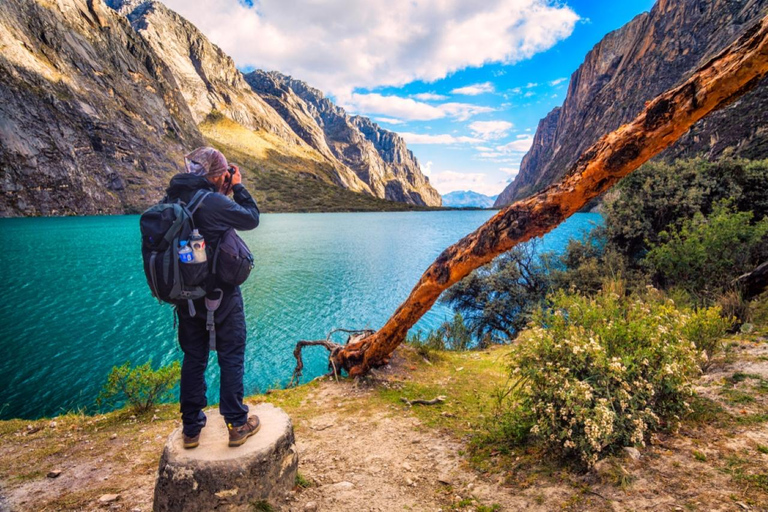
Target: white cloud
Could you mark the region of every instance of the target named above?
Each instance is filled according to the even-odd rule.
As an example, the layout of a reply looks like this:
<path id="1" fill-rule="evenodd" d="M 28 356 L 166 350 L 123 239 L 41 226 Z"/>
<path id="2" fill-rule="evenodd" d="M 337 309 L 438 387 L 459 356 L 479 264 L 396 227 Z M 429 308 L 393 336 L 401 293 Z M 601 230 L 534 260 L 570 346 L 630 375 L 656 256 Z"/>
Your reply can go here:
<path id="1" fill-rule="evenodd" d="M 499 169 L 500 171 L 505 173 L 505 174 L 509 175 L 510 178 L 514 178 L 519 172 L 519 165 L 515 165 L 517 166 L 500 167 Z"/>
<path id="2" fill-rule="evenodd" d="M 453 89 L 451 92 L 454 94 L 474 96 L 486 93 L 490 93 L 494 92 L 494 85 L 490 82 L 484 82 L 470 85 Z"/>
<path id="3" fill-rule="evenodd" d="M 476 121 L 469 124 L 469 128 L 473 133 L 476 136 L 486 140 L 498 139 L 504 137 L 513 126 L 512 123 L 505 121 Z"/>
<path id="4" fill-rule="evenodd" d="M 527 152 L 530 148 L 533 142 L 533 136 L 528 135 L 528 136 L 518 138 L 515 140 L 504 145 L 496 147 L 498 151 L 506 153 L 515 152 Z"/>
<path id="5" fill-rule="evenodd" d="M 528 89 L 537 87 L 539 84 L 534 82 L 530 82 L 526 84 L 525 88 L 527 88 Z"/>
<path id="6" fill-rule="evenodd" d="M 494 112 L 494 108 L 485 106 L 481 106 L 472 104 L 451 102 L 439 105 L 439 108 L 445 112 L 449 116 L 454 118 L 459 121 L 465 121 L 473 116 L 478 114 Z"/>
<path id="7" fill-rule="evenodd" d="M 418 80 L 427 82 L 437 80 L 459 70 L 494 63 L 512 64 L 548 49 L 571 34 L 579 17 L 571 8 L 556 0 L 497 0 L 490 2 L 468 2 L 437 0 L 393 0 L 386 2 L 361 2 L 354 0 L 334 0 L 326 2 L 287 2 L 280 0 L 261 0 L 251 7 L 241 0 L 164 0 L 165 4 L 188 19 L 235 60 L 238 66 L 278 70 L 303 80 L 331 95 L 380 86 L 398 86 Z"/>
<path id="8" fill-rule="evenodd" d="M 350 112 L 362 114 L 377 114 L 407 120 L 427 121 L 449 117 L 460 121 L 464 121 L 477 114 L 493 112 L 494 108 L 466 103 L 450 102 L 439 104 L 430 104 L 394 95 L 383 95 L 375 93 L 360 94 L 356 93 L 337 97 L 337 102 Z"/>
<path id="9" fill-rule="evenodd" d="M 382 123 L 394 125 L 400 125 L 405 123 L 404 121 L 399 119 L 393 118 L 379 117 L 374 118 L 374 120 L 380 123 Z"/>
<path id="10" fill-rule="evenodd" d="M 448 96 L 432 93 L 419 93 L 417 94 L 413 94 L 412 97 L 419 100 L 424 101 L 442 101 L 448 99 Z"/>
<path id="11" fill-rule="evenodd" d="M 566 81 L 567 79 L 566 77 L 562 77 L 551 81 L 549 83 L 550 86 L 556 86 Z"/>
<path id="12" fill-rule="evenodd" d="M 433 164 L 432 160 L 425 163 L 427 164 L 419 164 L 422 172 L 425 176 L 429 177 L 431 174 Z"/>
<path id="13" fill-rule="evenodd" d="M 433 172 L 430 176 L 430 183 L 442 194 L 450 193 L 448 192 L 470 190 L 491 196 L 498 194 L 506 187 L 507 180 L 495 180 L 487 174 L 481 173 L 467 173 L 452 171 L 447 171 Z"/>
<path id="14" fill-rule="evenodd" d="M 524 94 L 524 97 L 526 97 L 526 98 L 534 96 L 536 94 L 532 91 L 529 91 Z"/>
<path id="15" fill-rule="evenodd" d="M 475 144 L 482 143 L 483 139 L 465 136 L 456 136 L 448 134 L 420 134 L 408 132 L 397 132 L 405 140 L 407 144 L 452 145 L 463 144 Z"/>

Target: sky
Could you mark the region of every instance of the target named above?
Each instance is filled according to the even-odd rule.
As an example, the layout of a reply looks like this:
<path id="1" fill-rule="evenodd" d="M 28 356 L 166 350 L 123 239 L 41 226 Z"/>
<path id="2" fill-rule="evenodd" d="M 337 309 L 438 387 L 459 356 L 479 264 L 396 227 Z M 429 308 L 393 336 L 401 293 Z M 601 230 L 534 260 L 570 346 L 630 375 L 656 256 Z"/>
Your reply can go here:
<path id="1" fill-rule="evenodd" d="M 587 52 L 607 33 L 618 28 L 653 5 L 653 0 L 626 0 L 619 2 L 580 0 L 390 0 L 384 1 L 342 0 L 163 0 L 165 4 L 195 24 L 208 38 L 230 55 L 241 70 L 276 70 L 302 80 L 321 91 L 350 113 L 370 117 L 384 128 L 402 135 L 434 187 L 442 194 L 457 190 L 472 190 L 489 195 L 499 194 L 518 172 L 520 161 L 530 146 L 539 120 L 564 101 L 570 77 L 582 62 Z"/>

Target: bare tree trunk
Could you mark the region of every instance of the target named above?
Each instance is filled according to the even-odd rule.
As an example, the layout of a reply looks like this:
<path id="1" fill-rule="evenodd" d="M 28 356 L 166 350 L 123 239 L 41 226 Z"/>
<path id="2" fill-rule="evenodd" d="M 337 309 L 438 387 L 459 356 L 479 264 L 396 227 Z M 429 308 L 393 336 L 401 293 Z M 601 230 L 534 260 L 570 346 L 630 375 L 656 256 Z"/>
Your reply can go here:
<path id="1" fill-rule="evenodd" d="M 498 255 L 531 238 L 544 235 L 634 170 L 677 140 L 695 123 L 709 113 L 725 106 L 755 86 L 768 72 L 768 15 L 735 42 L 700 68 L 682 84 L 660 95 L 646 104 L 646 108 L 631 122 L 604 136 L 584 153 L 560 182 L 525 200 L 519 201 L 503 209 L 475 231 L 446 249 L 425 272 L 407 299 L 381 329 L 370 335 L 352 337 L 345 346 L 339 345 L 331 352 L 330 358 L 334 369 L 345 369 L 351 377 L 365 374 L 370 368 L 386 364 L 395 348 L 405 339 L 408 331 L 431 307 L 443 291 Z"/>

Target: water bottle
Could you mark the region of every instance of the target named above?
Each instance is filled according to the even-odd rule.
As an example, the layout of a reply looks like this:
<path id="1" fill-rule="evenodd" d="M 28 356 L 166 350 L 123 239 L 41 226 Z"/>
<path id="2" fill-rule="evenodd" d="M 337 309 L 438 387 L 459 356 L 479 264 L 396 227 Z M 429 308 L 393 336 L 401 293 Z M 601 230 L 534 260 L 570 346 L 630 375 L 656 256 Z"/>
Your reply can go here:
<path id="1" fill-rule="evenodd" d="M 193 254 L 193 258 L 195 263 L 202 263 L 207 261 L 207 257 L 205 247 L 205 242 L 203 236 L 199 234 L 199 231 L 194 228 L 190 237 L 189 242 L 192 247 Z"/>
<path id="2" fill-rule="evenodd" d="M 194 257 L 192 248 L 187 244 L 189 243 L 185 240 L 180 241 L 179 256 L 180 262 L 185 263 L 192 263 Z"/>

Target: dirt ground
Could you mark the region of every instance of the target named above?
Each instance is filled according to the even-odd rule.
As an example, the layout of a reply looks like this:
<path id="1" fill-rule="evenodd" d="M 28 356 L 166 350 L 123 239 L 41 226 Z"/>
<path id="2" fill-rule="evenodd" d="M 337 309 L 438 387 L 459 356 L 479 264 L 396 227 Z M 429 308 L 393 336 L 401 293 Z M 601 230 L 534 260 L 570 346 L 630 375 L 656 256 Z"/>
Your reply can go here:
<path id="1" fill-rule="evenodd" d="M 400 357 L 394 368 L 379 373 L 373 383 L 317 381 L 307 386 L 254 398 L 271 401 L 285 408 L 293 417 L 300 460 L 300 483 L 284 502 L 272 504 L 278 510 L 317 511 L 587 510 L 768 510 L 768 389 L 768 342 L 737 341 L 732 361 L 702 377 L 697 392 L 711 400 L 712 416 L 684 426 L 677 435 L 658 437 L 650 447 L 601 462 L 594 471 L 579 473 L 547 460 L 534 450 L 495 455 L 479 464 L 468 455 L 467 437 L 459 432 L 475 428 L 477 417 L 459 401 L 468 401 L 457 386 L 489 385 L 503 376 L 501 349 L 456 355 L 430 366 Z M 34 422 L 16 420 L 0 424 L 0 510 L 111 510 L 150 511 L 157 462 L 167 435 L 178 424 L 174 405 L 159 407 L 152 421 L 118 413 L 94 417 L 72 416 Z M 447 396 L 446 404 L 409 407 L 397 399 L 399 394 L 427 393 L 436 390 Z M 436 386 L 422 389 L 415 383 L 432 378 Z M 62 472 L 55 479 L 48 476 L 53 470 Z M 105 500 L 108 494 L 118 495 L 114 502 Z"/>

